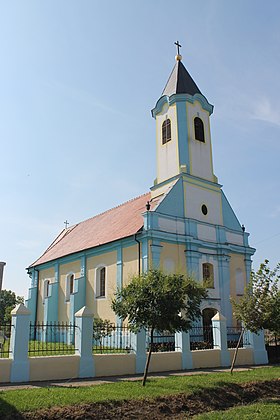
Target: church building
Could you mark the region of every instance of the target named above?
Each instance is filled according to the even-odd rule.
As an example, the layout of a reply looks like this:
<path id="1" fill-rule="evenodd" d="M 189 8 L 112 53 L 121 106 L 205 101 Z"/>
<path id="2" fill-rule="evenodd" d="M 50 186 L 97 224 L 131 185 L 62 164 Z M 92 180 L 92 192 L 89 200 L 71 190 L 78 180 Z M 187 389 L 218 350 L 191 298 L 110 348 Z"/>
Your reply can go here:
<path id="1" fill-rule="evenodd" d="M 167 272 L 188 273 L 207 287 L 209 296 L 201 305 L 203 325 L 207 325 L 217 311 L 226 317 L 228 326 L 235 326 L 237 321 L 233 319 L 230 296 L 235 297 L 243 294 L 245 283 L 249 280 L 251 268 L 251 258 L 255 251 L 248 243 L 248 234 L 240 224 L 223 191 L 213 169 L 210 122 L 213 109 L 184 66 L 178 49 L 175 64 L 164 89 L 152 111 L 156 130 L 156 178 L 149 192 L 96 216 L 64 229 L 44 252 L 27 270 L 32 280 L 27 304 L 32 313 L 32 322 L 74 322 L 74 314 L 85 305 L 93 311 L 95 316 L 115 322 L 119 322 L 111 308 L 111 301 L 117 288 L 121 288 L 129 282 L 132 275 L 144 272 L 151 268 L 158 267 Z"/>

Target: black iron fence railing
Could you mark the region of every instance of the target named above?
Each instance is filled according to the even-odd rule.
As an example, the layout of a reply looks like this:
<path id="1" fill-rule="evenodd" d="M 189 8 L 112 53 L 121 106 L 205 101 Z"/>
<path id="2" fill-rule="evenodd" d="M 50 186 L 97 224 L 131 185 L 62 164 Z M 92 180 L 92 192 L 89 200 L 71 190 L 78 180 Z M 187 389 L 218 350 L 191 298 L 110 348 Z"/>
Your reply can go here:
<path id="1" fill-rule="evenodd" d="M 13 327 L 11 323 L 6 323 L 4 324 L 0 324 L 0 358 L 8 358 L 10 353 L 10 346 L 11 328 Z"/>
<path id="2" fill-rule="evenodd" d="M 51 322 L 47 323 L 40 323 L 30 324 L 29 341 L 29 345 L 28 352 L 29 356 L 67 355 L 75 353 L 75 330 L 76 326 L 70 323 Z"/>
<path id="3" fill-rule="evenodd" d="M 209 326 L 201 326 L 197 327 L 192 327 L 189 332 L 190 336 L 190 349 L 193 350 L 201 350 L 212 349 L 214 348 L 213 331 L 215 327 Z"/>
<path id="4" fill-rule="evenodd" d="M 133 350 L 133 346 L 132 333 L 128 326 L 120 326 L 112 324 L 108 324 L 105 326 L 94 325 L 93 330 L 93 354 L 119 353 L 129 353 Z"/>
<path id="5" fill-rule="evenodd" d="M 236 348 L 241 334 L 243 329 L 241 328 L 243 327 L 227 327 L 227 345 L 229 349 L 232 348 Z M 239 346 L 239 348 L 243 348 L 245 346 L 249 346 L 250 344 L 249 340 L 248 331 L 244 329 L 243 333 Z"/>
<path id="6" fill-rule="evenodd" d="M 148 352 L 150 348 L 152 345 L 152 352 L 166 352 L 175 351 L 176 349 L 175 338 L 175 334 L 173 334 L 168 331 L 166 331 L 162 333 L 155 331 L 153 335 L 153 343 L 151 343 L 151 330 L 148 330 L 146 336 L 146 348 Z"/>

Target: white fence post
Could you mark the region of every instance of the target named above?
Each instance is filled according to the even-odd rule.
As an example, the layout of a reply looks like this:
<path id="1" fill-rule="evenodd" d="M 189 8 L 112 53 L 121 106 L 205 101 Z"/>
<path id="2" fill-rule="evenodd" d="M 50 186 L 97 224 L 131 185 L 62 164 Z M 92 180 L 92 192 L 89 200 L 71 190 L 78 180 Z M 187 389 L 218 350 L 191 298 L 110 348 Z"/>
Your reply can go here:
<path id="1" fill-rule="evenodd" d="M 28 382 L 30 375 L 30 369 L 28 355 L 29 333 L 30 317 L 31 311 L 22 304 L 18 304 L 11 312 L 12 316 L 12 324 L 10 346 L 10 356 L 13 360 L 11 368 L 11 382 Z"/>
<path id="2" fill-rule="evenodd" d="M 190 345 L 190 336 L 189 332 L 177 332 L 175 335 L 175 351 L 181 352 L 182 354 L 182 360 L 181 365 L 183 370 L 189 369 L 193 369 L 192 352 L 191 354 Z"/>
<path id="3" fill-rule="evenodd" d="M 80 360 L 79 375 L 80 378 L 93 377 L 95 376 L 95 372 L 94 359 L 92 352 L 93 330 L 93 313 L 85 306 L 75 313 L 75 344 L 76 352 L 75 354 L 80 356 Z"/>
<path id="4" fill-rule="evenodd" d="M 212 319 L 213 332 L 213 336 L 214 348 L 220 349 L 221 352 L 220 355 L 221 366 L 230 366 L 230 354 L 228 350 L 227 343 L 227 328 L 226 319 L 221 313 L 217 312 L 217 313 Z"/>
<path id="5" fill-rule="evenodd" d="M 248 337 L 249 345 L 245 347 L 250 347 L 250 345 L 253 349 L 253 360 L 254 364 L 258 365 L 263 364 L 267 364 L 268 362 L 268 357 L 267 352 L 265 347 L 264 332 L 262 329 L 258 334 L 253 333 L 250 331 L 248 331 Z"/>

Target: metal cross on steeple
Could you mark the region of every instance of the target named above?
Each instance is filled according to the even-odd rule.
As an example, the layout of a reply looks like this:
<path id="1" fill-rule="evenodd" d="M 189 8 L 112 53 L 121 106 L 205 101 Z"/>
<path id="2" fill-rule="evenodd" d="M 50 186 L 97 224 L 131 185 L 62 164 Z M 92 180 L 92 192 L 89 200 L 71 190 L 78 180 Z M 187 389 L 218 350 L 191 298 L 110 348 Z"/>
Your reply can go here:
<path id="1" fill-rule="evenodd" d="M 70 223 L 66 220 L 64 223 L 65 225 L 65 229 L 67 229 L 67 228 L 69 224 Z"/>
<path id="2" fill-rule="evenodd" d="M 173 43 L 177 46 L 177 54 L 180 55 L 180 53 L 179 48 L 182 47 L 179 42 L 179 41 Z"/>

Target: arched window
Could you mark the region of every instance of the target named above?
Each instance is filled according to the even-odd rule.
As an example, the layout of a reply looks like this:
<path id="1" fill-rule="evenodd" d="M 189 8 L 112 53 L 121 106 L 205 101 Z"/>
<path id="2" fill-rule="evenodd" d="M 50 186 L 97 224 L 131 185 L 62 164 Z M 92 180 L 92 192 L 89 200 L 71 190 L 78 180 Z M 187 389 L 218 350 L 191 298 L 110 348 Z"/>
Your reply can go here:
<path id="1" fill-rule="evenodd" d="M 202 267 L 203 271 L 203 286 L 207 288 L 214 288 L 214 274 L 213 265 L 209 263 L 203 263 Z"/>
<path id="2" fill-rule="evenodd" d="M 205 142 L 204 130 L 204 126 L 203 122 L 199 117 L 195 117 L 194 122 L 195 139 L 202 142 Z"/>
<path id="3" fill-rule="evenodd" d="M 163 122 L 162 127 L 162 144 L 166 144 L 169 141 L 171 141 L 171 123 L 170 119 L 167 119 Z"/>
<path id="4" fill-rule="evenodd" d="M 103 265 L 103 267 L 99 267 L 96 271 L 96 298 L 105 297 L 106 293 L 106 269 Z"/>
<path id="5" fill-rule="evenodd" d="M 239 267 L 238 269 L 237 267 L 235 275 L 236 279 L 236 295 L 238 295 L 240 296 L 244 294 L 244 286 L 245 288 L 244 276 L 242 271 Z"/>
<path id="6" fill-rule="evenodd" d="M 74 279 L 75 277 L 73 273 L 71 273 L 67 275 L 66 279 L 66 283 L 65 298 L 67 302 L 70 301 L 70 295 L 74 293 Z"/>
<path id="7" fill-rule="evenodd" d="M 48 298 L 50 295 L 50 281 L 49 279 L 45 279 L 43 285 L 43 299 Z"/>

